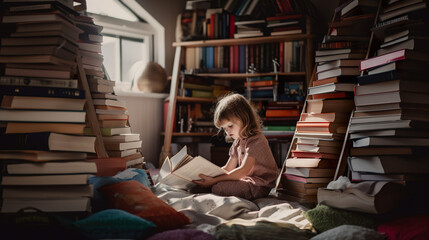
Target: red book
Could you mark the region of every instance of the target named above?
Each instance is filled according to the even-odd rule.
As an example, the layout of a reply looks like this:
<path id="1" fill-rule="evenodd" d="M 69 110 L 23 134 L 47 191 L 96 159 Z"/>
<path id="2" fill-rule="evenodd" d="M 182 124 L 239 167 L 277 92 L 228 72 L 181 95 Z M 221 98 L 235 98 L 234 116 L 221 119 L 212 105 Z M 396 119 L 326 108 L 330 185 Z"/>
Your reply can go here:
<path id="1" fill-rule="evenodd" d="M 213 12 L 210 16 L 210 22 L 211 26 L 210 31 L 210 38 L 213 39 L 215 38 L 215 29 L 216 25 L 215 20 L 215 15 Z"/>
<path id="2" fill-rule="evenodd" d="M 285 12 L 284 7 L 282 3 L 282 0 L 276 0 L 276 3 L 279 9 L 281 14 L 284 14 Z"/>
<path id="3" fill-rule="evenodd" d="M 422 52 L 414 51 L 406 49 L 402 49 L 397 51 L 382 55 L 364 60 L 361 61 L 360 66 L 360 71 L 362 71 L 379 66 L 392 62 L 393 62 L 406 59 L 428 61 L 429 57 L 429 54 Z"/>
<path id="4" fill-rule="evenodd" d="M 284 42 L 280 42 L 279 45 L 279 63 L 280 67 L 279 72 L 284 72 Z"/>
<path id="5" fill-rule="evenodd" d="M 302 15 L 300 14 L 296 14 L 292 15 L 280 16 L 267 17 L 266 20 L 269 21 L 282 20 L 297 19 L 302 17 Z"/>
<path id="6" fill-rule="evenodd" d="M 229 30 L 229 38 L 234 38 L 235 28 L 235 16 L 234 14 L 230 14 Z"/>
<path id="7" fill-rule="evenodd" d="M 338 82 L 338 78 L 336 77 L 331 77 L 333 78 L 329 78 L 318 80 L 313 81 L 313 87 L 316 86 L 318 86 L 330 83 L 336 83 Z"/>
<path id="8" fill-rule="evenodd" d="M 266 80 L 264 81 L 256 81 L 250 82 L 250 86 L 252 87 L 269 86 L 274 86 L 272 85 L 277 84 L 277 82 L 273 80 Z M 245 81 L 244 86 L 247 87 L 247 82 L 246 83 Z"/>
<path id="9" fill-rule="evenodd" d="M 234 45 L 233 48 L 233 73 L 238 73 L 239 71 L 239 47 L 238 45 Z"/>
<path id="10" fill-rule="evenodd" d="M 316 94 L 312 95 L 312 98 L 315 99 L 324 99 L 341 98 L 349 98 L 353 97 L 353 93 L 349 92 L 334 92 L 332 93 Z"/>
<path id="11" fill-rule="evenodd" d="M 296 109 L 267 109 L 265 113 L 265 116 L 268 117 L 298 117 L 300 114 L 300 110 Z"/>
<path id="12" fill-rule="evenodd" d="M 234 49 L 233 45 L 230 46 L 229 57 L 230 57 L 229 64 L 229 73 L 233 73 L 234 71 Z"/>
<path id="13" fill-rule="evenodd" d="M 329 159 L 338 160 L 339 158 L 339 154 L 325 153 L 315 152 L 311 152 L 295 150 L 291 150 L 291 156 L 295 158 L 318 158 Z"/>

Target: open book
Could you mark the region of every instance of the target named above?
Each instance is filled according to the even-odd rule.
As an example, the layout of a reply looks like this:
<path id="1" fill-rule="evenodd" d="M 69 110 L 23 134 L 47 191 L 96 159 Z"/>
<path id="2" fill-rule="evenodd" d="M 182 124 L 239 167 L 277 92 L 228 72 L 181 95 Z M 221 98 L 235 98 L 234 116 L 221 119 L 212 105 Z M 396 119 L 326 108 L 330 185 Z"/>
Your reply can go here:
<path id="1" fill-rule="evenodd" d="M 170 186 L 182 189 L 186 189 L 191 187 L 195 185 L 191 180 L 197 180 L 202 179 L 197 175 L 202 174 L 213 177 L 227 173 L 221 168 L 208 160 L 200 156 L 193 157 L 187 153 L 187 148 L 185 145 L 178 153 L 171 158 L 166 158 L 160 170 L 159 178 L 159 182 Z"/>

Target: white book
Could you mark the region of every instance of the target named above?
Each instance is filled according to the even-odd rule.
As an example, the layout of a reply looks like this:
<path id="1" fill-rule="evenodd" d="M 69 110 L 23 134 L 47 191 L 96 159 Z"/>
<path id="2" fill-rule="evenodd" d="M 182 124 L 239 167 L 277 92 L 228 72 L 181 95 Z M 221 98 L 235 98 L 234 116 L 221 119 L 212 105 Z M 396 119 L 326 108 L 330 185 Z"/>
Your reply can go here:
<path id="1" fill-rule="evenodd" d="M 199 174 L 204 174 L 208 176 L 213 177 L 224 174 L 227 172 L 221 168 L 208 160 L 200 156 L 192 157 L 187 152 L 187 148 L 185 145 L 178 153 L 171 158 L 171 159 L 167 157 L 162 165 L 159 175 L 159 182 L 168 185 L 182 189 L 186 189 L 196 185 L 196 184 L 191 181 L 195 180 L 200 180 Z"/>

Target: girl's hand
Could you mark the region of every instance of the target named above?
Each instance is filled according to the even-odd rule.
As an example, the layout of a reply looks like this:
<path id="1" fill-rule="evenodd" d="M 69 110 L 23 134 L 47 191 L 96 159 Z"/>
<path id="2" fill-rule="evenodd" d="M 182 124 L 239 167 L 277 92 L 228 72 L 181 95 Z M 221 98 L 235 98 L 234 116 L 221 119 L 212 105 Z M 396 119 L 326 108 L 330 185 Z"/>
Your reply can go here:
<path id="1" fill-rule="evenodd" d="M 193 180 L 193 182 L 203 187 L 209 187 L 216 183 L 216 180 L 214 178 L 207 176 L 203 174 L 199 174 L 199 178 L 200 176 L 201 180 Z"/>

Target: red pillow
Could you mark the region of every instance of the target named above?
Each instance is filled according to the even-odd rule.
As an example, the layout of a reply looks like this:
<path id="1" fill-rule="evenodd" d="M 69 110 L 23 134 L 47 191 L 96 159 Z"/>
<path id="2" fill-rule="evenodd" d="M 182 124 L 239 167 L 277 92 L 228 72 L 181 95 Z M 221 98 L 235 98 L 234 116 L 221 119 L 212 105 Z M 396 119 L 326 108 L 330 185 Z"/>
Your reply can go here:
<path id="1" fill-rule="evenodd" d="M 153 194 L 150 190 L 140 183 L 134 180 L 131 180 L 103 186 L 98 189 L 106 198 L 112 208 L 120 209 L 136 215 L 157 225 L 157 229 L 161 231 L 179 228 L 191 222 L 188 217 L 182 213 L 178 212 Z"/>

